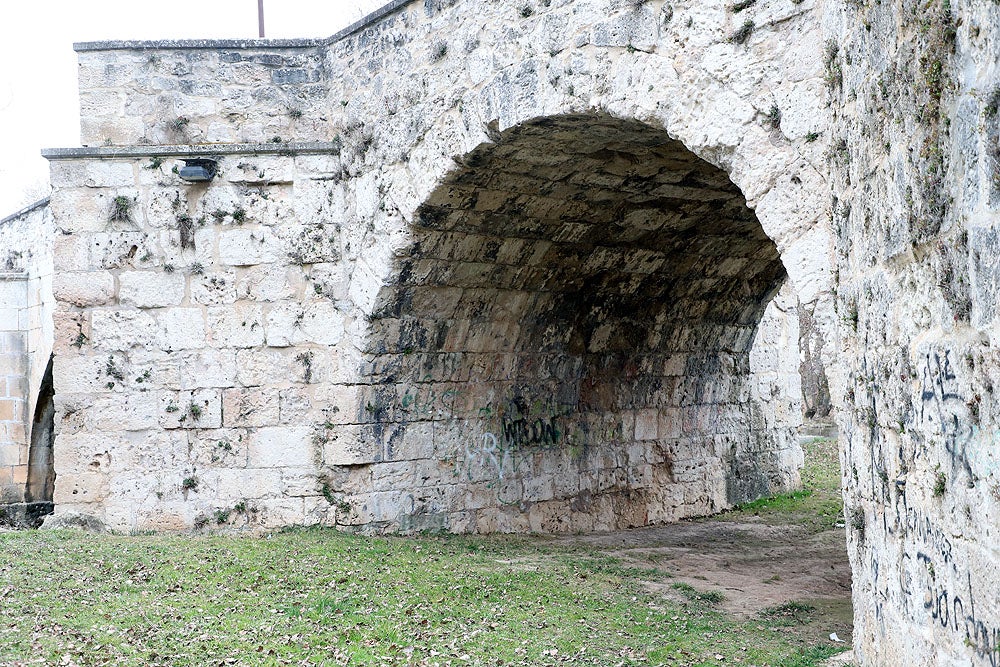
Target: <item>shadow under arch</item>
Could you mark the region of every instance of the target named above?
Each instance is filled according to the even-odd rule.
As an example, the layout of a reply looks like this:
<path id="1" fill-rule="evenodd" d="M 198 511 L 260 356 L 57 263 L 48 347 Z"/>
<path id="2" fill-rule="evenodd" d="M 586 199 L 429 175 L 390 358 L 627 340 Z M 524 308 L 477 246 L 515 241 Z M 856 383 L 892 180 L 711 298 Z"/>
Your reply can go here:
<path id="1" fill-rule="evenodd" d="M 778 252 L 728 174 L 697 157 L 662 129 L 597 113 L 538 118 L 509 129 L 466 155 L 416 212 L 410 245 L 398 255 L 396 279 L 379 293 L 368 332 L 367 381 L 357 411 L 366 439 L 376 442 L 379 462 L 409 462 L 399 488 L 410 488 L 406 500 L 374 512 L 375 517 L 400 530 L 443 528 L 455 531 L 572 531 L 634 527 L 712 512 L 797 485 L 797 449 L 790 426 L 774 421 L 751 394 L 749 351 L 764 309 L 786 277 Z"/>
<path id="2" fill-rule="evenodd" d="M 43 515 L 52 513 L 55 476 L 53 459 L 54 415 L 53 359 L 50 357 L 41 382 L 32 423 L 27 478 L 25 489 L 25 502 L 32 508 L 31 512 L 39 523 Z"/>

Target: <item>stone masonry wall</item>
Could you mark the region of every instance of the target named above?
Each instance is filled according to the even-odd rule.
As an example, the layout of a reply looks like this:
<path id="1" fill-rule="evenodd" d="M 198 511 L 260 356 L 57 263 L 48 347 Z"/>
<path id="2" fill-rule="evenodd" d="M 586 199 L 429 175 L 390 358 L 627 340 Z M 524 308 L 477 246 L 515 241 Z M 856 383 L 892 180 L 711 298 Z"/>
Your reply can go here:
<path id="1" fill-rule="evenodd" d="M 50 152 L 59 272 L 55 365 L 57 518 L 86 514 L 117 530 L 332 522 L 353 529 L 551 530 L 643 524 L 716 509 L 795 484 L 800 458 L 791 436 L 793 411 L 764 407 L 789 384 L 773 371 L 753 373 L 750 346 L 766 305 L 786 274 L 805 307 L 826 322 L 831 296 L 823 159 L 822 65 L 812 4 L 753 8 L 745 17 L 704 3 L 552 2 L 523 11 L 504 3 L 470 0 L 458 3 L 403 3 L 379 20 L 325 44 L 81 44 L 84 150 Z M 504 437 L 539 439 L 540 449 L 508 497 L 479 474 L 493 464 L 480 411 L 496 398 L 510 424 Z M 447 206 L 484 223 L 505 242 L 502 256 L 463 232 L 428 243 Z M 221 156 L 221 173 L 208 186 L 182 183 L 172 169 L 191 154 Z M 427 409 L 449 389 L 467 389 L 458 413 L 413 424 L 397 409 Z M 544 441 L 570 432 L 559 419 L 587 428 L 584 448 Z M 443 201 L 463 177 L 485 193 L 477 200 Z M 410 394 L 404 377 L 432 354 L 435 362 Z M 406 328 L 421 319 L 441 321 L 438 339 Z M 508 139 L 533 159 L 522 163 L 503 153 Z M 463 289 L 450 317 L 442 287 Z M 490 183 L 489 159 L 504 167 L 503 183 Z M 218 102 L 242 91 L 252 96 L 234 107 Z M 509 292 L 500 300 L 487 292 L 492 281 Z M 587 507 L 602 489 L 617 498 Z M 481 463 L 470 480 L 461 478 L 474 458 Z M 633 393 L 612 391 L 616 377 Z M 538 249 L 534 260 L 514 249 Z M 764 385 L 772 398 L 753 400 Z"/>
<path id="2" fill-rule="evenodd" d="M 52 313 L 54 302 L 52 295 L 52 222 L 47 200 L 38 203 L 0 221 L 0 506 L 23 503 L 29 474 L 29 450 L 32 439 L 32 420 L 52 346 Z"/>
<path id="3" fill-rule="evenodd" d="M 905 2 L 855 3 L 842 8 L 827 46 L 827 71 L 837 120 L 831 159 L 839 272 L 838 309 L 850 376 L 841 421 L 849 548 L 854 573 L 855 649 L 861 664 L 1000 665 L 1000 552 L 996 547 L 1000 505 L 1000 446 L 997 439 L 998 412 L 995 389 L 1000 361 L 997 336 L 998 162 L 1000 80 L 995 65 L 1000 59 L 1000 5 L 972 0 Z"/>

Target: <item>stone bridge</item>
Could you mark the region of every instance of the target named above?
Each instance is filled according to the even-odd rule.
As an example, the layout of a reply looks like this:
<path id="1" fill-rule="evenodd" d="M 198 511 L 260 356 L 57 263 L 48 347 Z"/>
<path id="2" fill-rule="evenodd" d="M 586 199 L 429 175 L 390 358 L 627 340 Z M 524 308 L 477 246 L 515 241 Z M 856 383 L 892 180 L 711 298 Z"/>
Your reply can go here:
<path id="1" fill-rule="evenodd" d="M 365 531 L 566 531 L 639 526 L 707 513 L 796 485 L 800 453 L 791 436 L 798 410 L 796 368 L 783 359 L 765 311 L 795 303 L 819 328 L 842 435 L 848 545 L 855 577 L 856 649 L 862 664 L 992 664 L 1000 663 L 998 411 L 992 400 L 996 369 L 997 232 L 1000 82 L 989 65 L 1000 55 L 1000 6 L 980 0 L 884 2 L 640 0 L 399 0 L 328 40 L 79 44 L 82 148 L 50 150 L 54 236 L 54 519 L 128 531 L 324 524 Z M 208 181 L 183 179 L 192 165 L 207 169 Z"/>
<path id="2" fill-rule="evenodd" d="M 749 352 L 766 307 L 787 277 L 807 310 L 831 310 L 832 241 L 823 163 L 828 120 L 819 29 L 810 8 L 792 3 L 756 15 L 763 27 L 736 39 L 745 19 L 722 7 L 681 10 L 658 2 L 578 3 L 515 7 L 499 3 L 399 3 L 327 42 L 79 44 L 83 149 L 50 150 L 56 242 L 56 515 L 85 514 L 116 530 L 191 528 L 244 505 L 249 525 L 330 524 L 376 530 L 526 531 L 611 529 L 673 520 L 794 488 L 801 454 L 793 438 L 796 364 L 754 373 Z M 218 174 L 209 182 L 185 182 L 178 168 L 197 158 L 214 159 Z"/>

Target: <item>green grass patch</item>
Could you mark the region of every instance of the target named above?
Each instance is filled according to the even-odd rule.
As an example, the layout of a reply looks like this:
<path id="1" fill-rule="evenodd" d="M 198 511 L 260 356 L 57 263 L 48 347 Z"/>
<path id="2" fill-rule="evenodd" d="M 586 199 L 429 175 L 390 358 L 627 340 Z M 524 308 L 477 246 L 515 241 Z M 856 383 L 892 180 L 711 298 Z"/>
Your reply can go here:
<path id="1" fill-rule="evenodd" d="M 700 602 L 710 604 L 716 604 L 721 602 L 725 599 L 723 593 L 716 591 L 699 591 L 692 586 L 682 582 L 678 582 L 671 585 L 671 588 L 678 591 L 689 600 L 696 602 Z"/>
<path id="2" fill-rule="evenodd" d="M 697 604 L 676 604 L 648 589 L 650 578 L 666 586 L 669 577 L 651 568 L 629 568 L 599 550 L 542 538 L 493 536 L 472 537 L 369 538 L 322 530 L 291 530 L 261 538 L 218 536 L 104 536 L 65 531 L 0 533 L 0 665 L 26 662 L 130 665 L 285 664 L 366 665 L 558 665 L 713 665 L 720 654 L 727 662 L 764 665 L 811 665 L 818 661 L 810 638 L 786 631 L 759 631 L 760 619 L 741 621 L 711 608 L 719 593 L 675 588 Z"/>
<path id="3" fill-rule="evenodd" d="M 810 614 L 817 609 L 812 605 L 796 601 L 792 601 L 781 605 L 763 610 L 760 614 L 760 617 L 767 620 L 784 626 L 805 624 L 810 621 Z"/>
<path id="4" fill-rule="evenodd" d="M 801 474 L 803 488 L 791 493 L 761 499 L 741 505 L 714 518 L 732 521 L 745 521 L 753 517 L 761 517 L 772 523 L 784 523 L 803 526 L 808 532 L 815 533 L 830 529 L 844 522 L 843 502 L 840 487 L 840 471 L 838 445 L 835 439 L 817 438 L 804 444 L 805 464 Z"/>

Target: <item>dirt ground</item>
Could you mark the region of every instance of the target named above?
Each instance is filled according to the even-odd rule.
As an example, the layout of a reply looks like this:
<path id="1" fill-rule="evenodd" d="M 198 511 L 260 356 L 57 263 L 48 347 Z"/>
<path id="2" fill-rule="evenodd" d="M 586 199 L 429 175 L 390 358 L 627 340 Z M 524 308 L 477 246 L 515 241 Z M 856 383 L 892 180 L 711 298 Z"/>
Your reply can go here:
<path id="1" fill-rule="evenodd" d="M 823 628 L 826 636 L 834 632 L 849 644 L 852 630 L 851 575 L 845 547 L 844 528 L 835 528 L 814 534 L 796 525 L 770 523 L 766 519 L 756 522 L 737 522 L 721 520 L 706 520 L 618 532 L 560 538 L 582 542 L 637 567 L 653 568 L 664 573 L 664 579 L 646 582 L 650 590 L 683 600 L 672 585 L 684 582 L 701 591 L 718 591 L 724 596 L 718 607 L 739 617 L 752 617 L 768 609 L 794 601 L 816 607 L 811 623 Z"/>
<path id="2" fill-rule="evenodd" d="M 657 572 L 645 583 L 651 591 L 682 601 L 683 597 L 675 584 L 687 584 L 700 591 L 721 593 L 723 597 L 716 607 L 742 618 L 751 618 L 791 602 L 814 608 L 789 625 L 789 630 L 816 641 L 829 640 L 832 632 L 849 647 L 852 640 L 851 574 L 847 554 L 840 495 L 839 465 L 835 440 L 806 440 L 806 465 L 802 476 L 808 497 L 738 510 L 715 517 L 662 526 L 609 533 L 553 538 L 576 541 L 636 567 Z M 835 664 L 846 664 L 842 655 Z"/>

